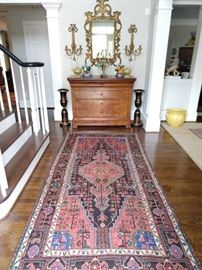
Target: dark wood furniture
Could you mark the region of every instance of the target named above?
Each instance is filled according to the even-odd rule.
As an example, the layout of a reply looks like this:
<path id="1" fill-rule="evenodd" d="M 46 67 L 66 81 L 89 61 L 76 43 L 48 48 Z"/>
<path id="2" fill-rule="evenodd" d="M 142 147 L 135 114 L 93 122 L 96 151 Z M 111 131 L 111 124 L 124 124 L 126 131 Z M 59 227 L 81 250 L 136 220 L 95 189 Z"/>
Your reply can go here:
<path id="1" fill-rule="evenodd" d="M 136 78 L 119 78 L 119 79 L 112 77 L 103 78 L 97 77 L 85 78 L 75 77 L 68 78 L 69 84 L 70 82 L 72 96 L 73 114 L 73 119 L 72 124 L 73 128 L 77 128 L 79 126 L 123 126 L 130 127 L 131 125 L 130 117 L 131 109 L 131 104 L 132 88 Z"/>

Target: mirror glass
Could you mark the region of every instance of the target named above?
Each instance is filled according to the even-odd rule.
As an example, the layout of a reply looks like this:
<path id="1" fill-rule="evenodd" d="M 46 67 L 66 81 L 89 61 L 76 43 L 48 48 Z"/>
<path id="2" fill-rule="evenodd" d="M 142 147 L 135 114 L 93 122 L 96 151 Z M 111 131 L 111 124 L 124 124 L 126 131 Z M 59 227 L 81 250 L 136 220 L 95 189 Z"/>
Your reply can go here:
<path id="1" fill-rule="evenodd" d="M 93 59 L 104 57 L 105 58 L 113 58 L 114 56 L 114 21 L 112 20 L 100 21 L 102 20 L 96 20 L 92 21 L 92 51 Z"/>

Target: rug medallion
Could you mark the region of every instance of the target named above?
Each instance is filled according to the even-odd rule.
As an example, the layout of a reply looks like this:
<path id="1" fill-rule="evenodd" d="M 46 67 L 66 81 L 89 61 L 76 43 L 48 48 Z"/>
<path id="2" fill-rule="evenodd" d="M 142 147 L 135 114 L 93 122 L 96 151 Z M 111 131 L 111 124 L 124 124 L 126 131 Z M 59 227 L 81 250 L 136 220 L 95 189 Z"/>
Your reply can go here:
<path id="1" fill-rule="evenodd" d="M 200 269 L 196 260 L 176 221 L 174 214 L 166 200 L 161 188 L 156 180 L 138 139 L 135 135 L 84 134 L 74 133 L 68 136 L 61 149 L 53 165 L 45 186 L 18 248 L 10 269 L 19 269 L 40 270 L 44 269 L 57 270 L 67 269 L 72 270 L 135 270 L 142 269 L 171 270 Z"/>

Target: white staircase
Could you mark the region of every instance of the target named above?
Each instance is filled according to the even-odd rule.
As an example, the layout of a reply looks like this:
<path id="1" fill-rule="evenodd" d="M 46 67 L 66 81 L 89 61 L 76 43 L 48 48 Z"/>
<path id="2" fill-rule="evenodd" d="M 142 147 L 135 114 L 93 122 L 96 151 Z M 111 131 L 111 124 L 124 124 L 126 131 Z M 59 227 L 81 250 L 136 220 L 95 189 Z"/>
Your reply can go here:
<path id="1" fill-rule="evenodd" d="M 3 75 L 5 83 L 4 85 L 0 85 L 0 176 L 0 219 L 4 218 L 9 212 L 28 181 L 30 176 L 47 147 L 50 141 L 49 136 L 49 130 L 48 117 L 46 103 L 45 90 L 43 72 L 43 63 L 24 63 L 0 44 L 0 50 L 4 52 L 3 58 L 1 55 L 1 67 L 3 67 Z M 12 72 L 14 91 L 11 98 L 5 70 L 6 69 L 4 55 L 10 59 L 10 65 Z M 19 92 L 23 97 L 23 109 L 19 104 L 18 100 Z M 16 82 L 16 77 L 19 80 Z"/>

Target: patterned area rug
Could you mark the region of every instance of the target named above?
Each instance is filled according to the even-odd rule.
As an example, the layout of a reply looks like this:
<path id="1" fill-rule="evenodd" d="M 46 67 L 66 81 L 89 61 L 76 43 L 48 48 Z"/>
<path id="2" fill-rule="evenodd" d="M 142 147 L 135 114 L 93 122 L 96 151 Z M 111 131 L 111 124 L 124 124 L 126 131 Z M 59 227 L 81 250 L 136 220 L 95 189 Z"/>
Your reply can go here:
<path id="1" fill-rule="evenodd" d="M 201 139 L 202 139 L 202 129 L 190 129 L 193 133 Z"/>
<path id="2" fill-rule="evenodd" d="M 173 212 L 165 198 L 162 190 L 155 178 L 138 139 L 135 135 L 84 134 L 74 133 L 69 135 L 63 145 L 53 165 L 44 188 L 9 269 L 19 269 L 40 270 L 44 269 L 57 270 L 136 270 L 140 269 L 151 270 L 176 270 L 201 269 L 192 251 L 178 225 Z"/>
<path id="3" fill-rule="evenodd" d="M 197 135 L 192 132 L 192 130 L 202 130 L 202 123 L 188 122 L 183 124 L 183 126 L 175 128 L 170 126 L 166 123 L 162 123 L 162 125 L 166 131 L 170 134 L 183 149 L 196 164 L 202 171 L 202 141 L 199 136 L 195 136 Z"/>

